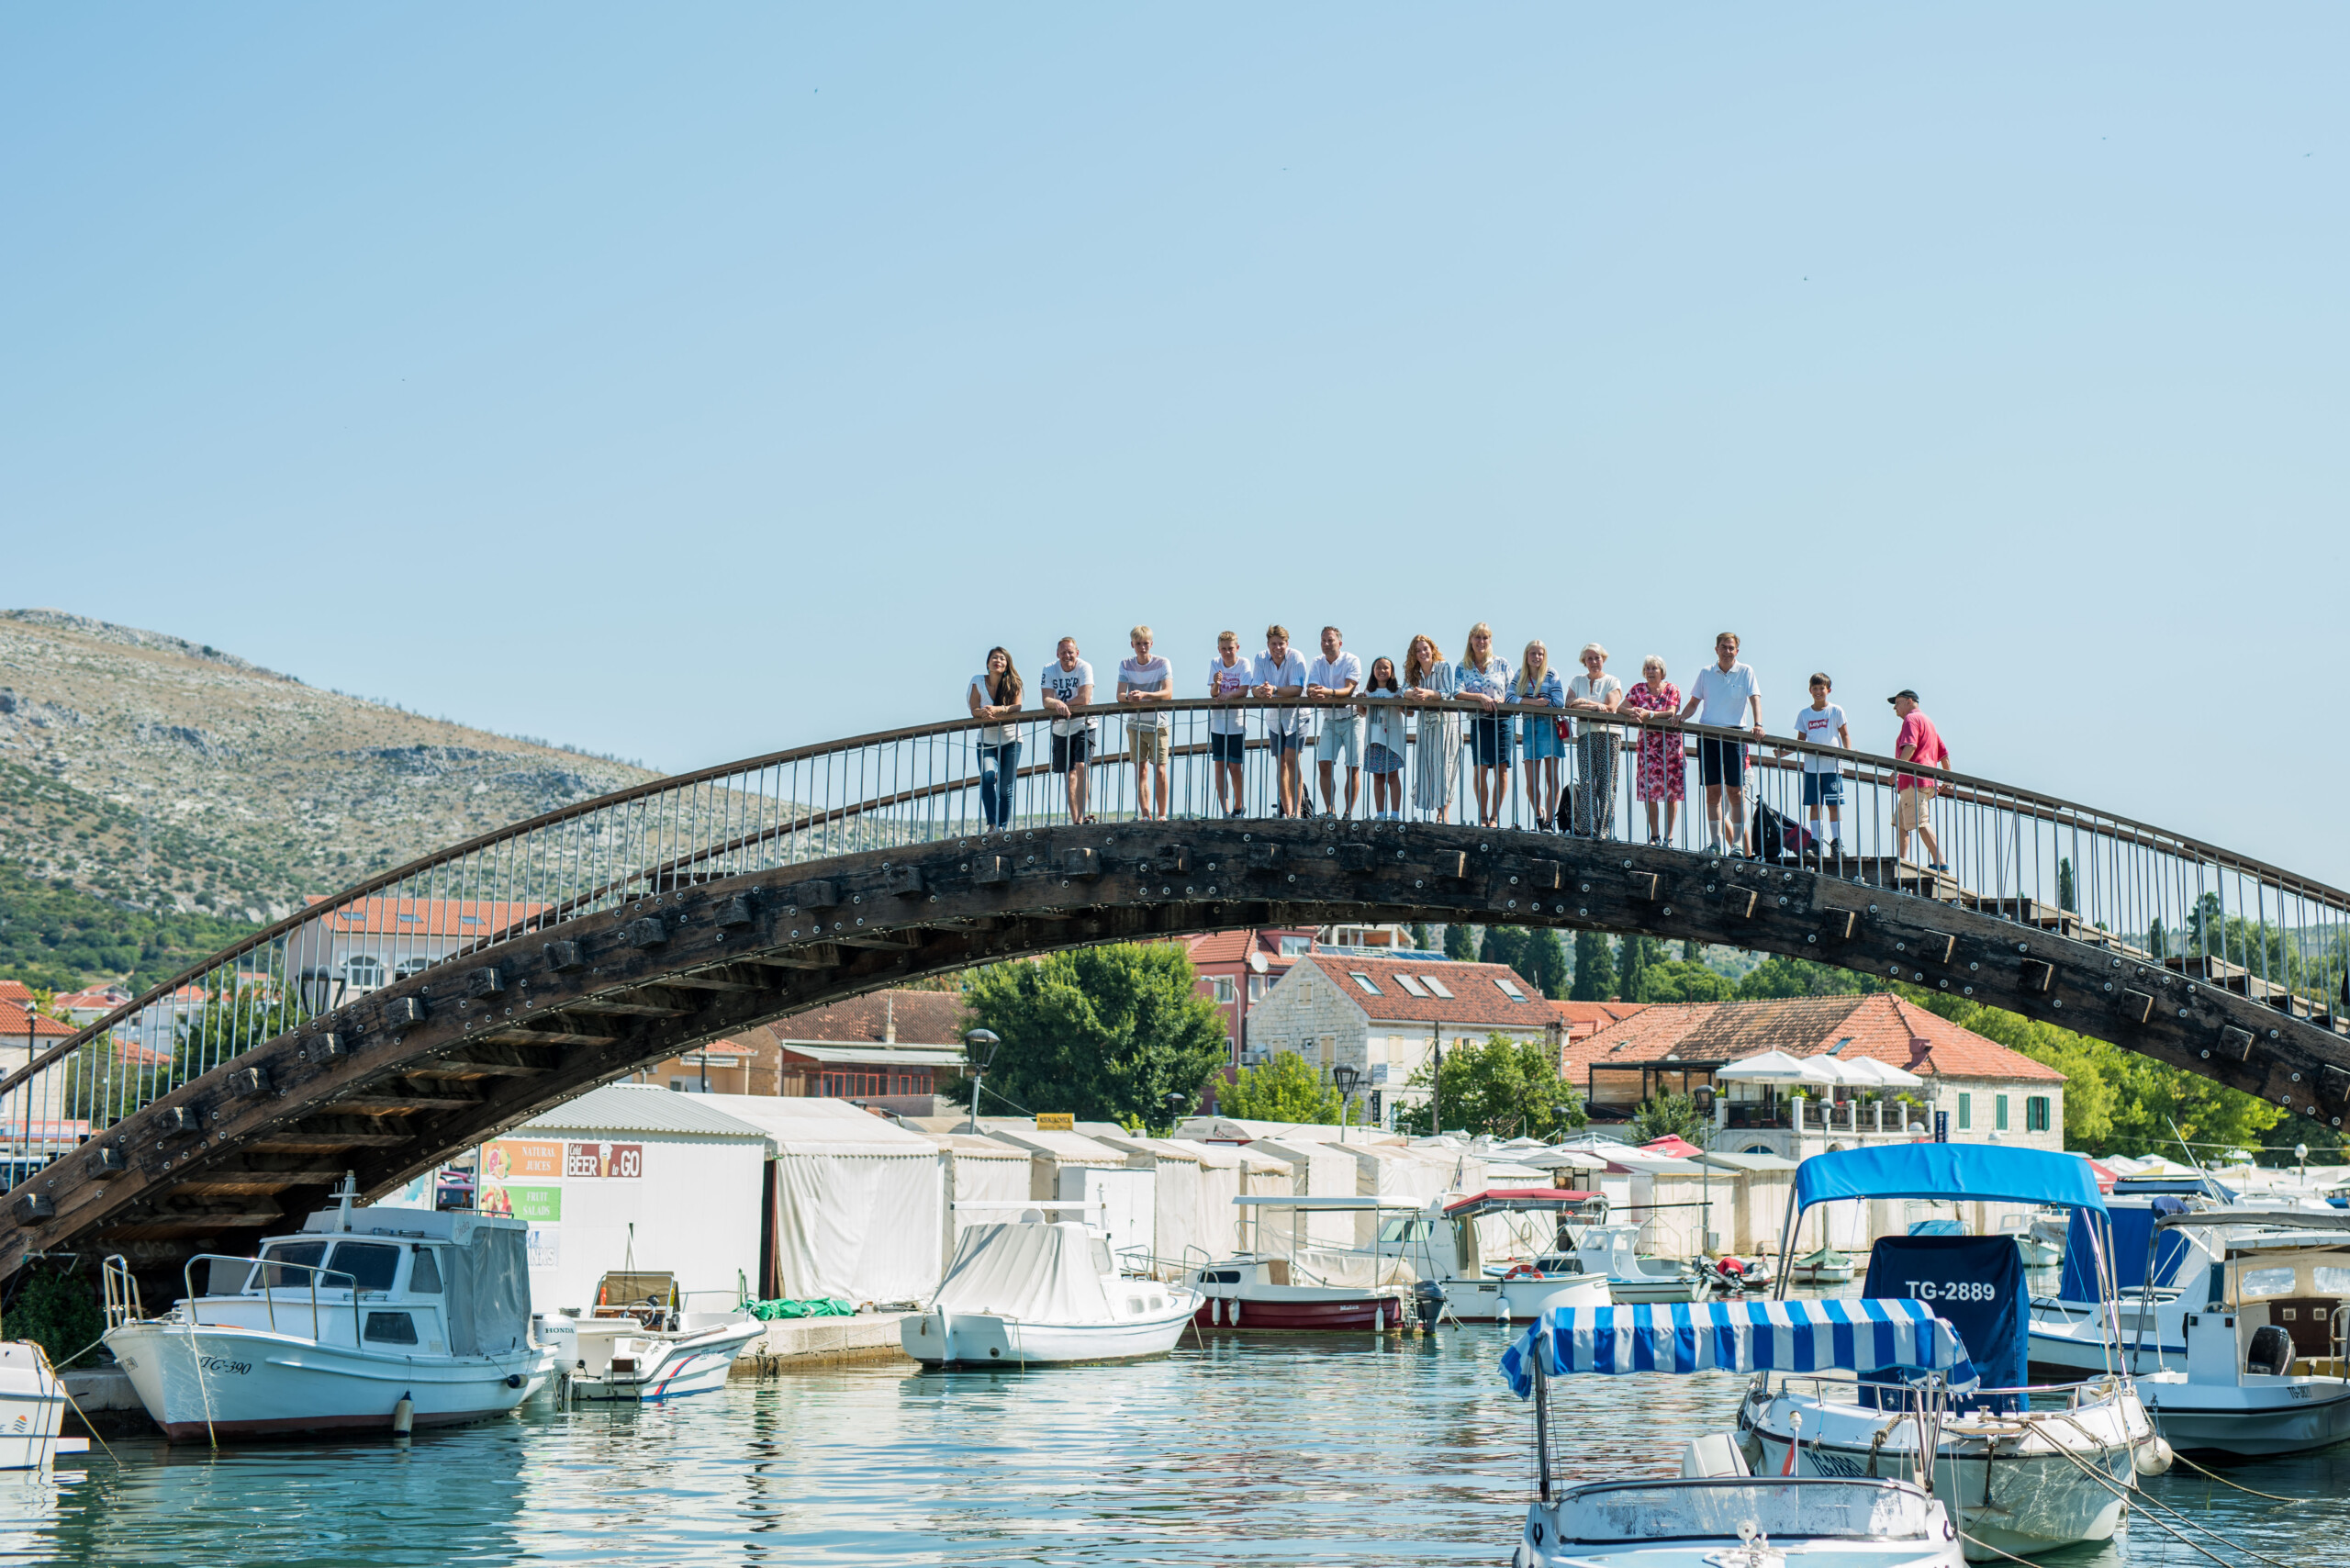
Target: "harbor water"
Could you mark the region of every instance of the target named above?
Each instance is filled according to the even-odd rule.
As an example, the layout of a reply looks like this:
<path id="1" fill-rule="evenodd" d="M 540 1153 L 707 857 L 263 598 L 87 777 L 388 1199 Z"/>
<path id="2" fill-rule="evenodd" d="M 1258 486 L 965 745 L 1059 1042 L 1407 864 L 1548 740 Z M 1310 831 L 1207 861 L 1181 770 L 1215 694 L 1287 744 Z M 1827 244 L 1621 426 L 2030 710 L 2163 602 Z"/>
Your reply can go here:
<path id="1" fill-rule="evenodd" d="M 1163 1361 L 1025 1372 L 923 1372 L 909 1361 L 868 1362 L 735 1380 L 722 1391 L 662 1407 L 529 1406 L 516 1417 L 393 1440 L 194 1447 L 133 1440 L 43 1484 L 0 1476 L 0 1558 L 11 1562 L 114 1564 L 436 1565 L 516 1562 L 663 1564 L 1503 1564 L 1515 1543 L 1532 1480 L 1531 1414 L 1498 1381 L 1502 1330 L 1486 1328 L 1373 1341 L 1214 1336 Z M 2231 1480 L 2296 1502 L 2251 1497 L 2181 1469 L 2150 1484 L 2151 1495 L 2233 1542 L 2289 1564 L 2350 1564 L 2350 1444 L 2314 1456 L 2229 1467 Z M 1743 1379 L 1707 1376 L 1565 1379 L 1553 1385 L 1570 1475 L 1578 1479 L 1673 1473 L 1685 1439 L 1728 1427 Z M 2140 1517 L 2116 1544 L 2046 1555 L 2067 1568 L 2208 1562 Z"/>

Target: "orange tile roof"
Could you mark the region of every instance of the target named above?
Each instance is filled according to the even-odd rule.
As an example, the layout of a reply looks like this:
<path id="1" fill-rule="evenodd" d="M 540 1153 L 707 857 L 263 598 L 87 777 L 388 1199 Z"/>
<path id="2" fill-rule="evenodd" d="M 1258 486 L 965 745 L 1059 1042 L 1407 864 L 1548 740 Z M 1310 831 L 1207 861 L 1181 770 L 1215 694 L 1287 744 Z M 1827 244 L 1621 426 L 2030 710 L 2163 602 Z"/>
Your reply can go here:
<path id="1" fill-rule="evenodd" d="M 2063 1082 L 2065 1074 L 1888 993 L 1745 1002 L 1652 1005 L 1588 1038 L 1572 1042 L 1564 1049 L 1566 1070 L 1572 1076 L 1591 1067 L 1633 1066 L 1663 1060 L 1669 1052 L 1678 1064 L 1718 1065 L 1776 1049 L 1799 1058 L 1821 1053 L 1848 1038 L 1840 1058 L 1865 1056 L 1923 1076 L 2009 1079 Z"/>
<path id="2" fill-rule="evenodd" d="M 1298 965 L 1315 967 L 1374 1021 L 1488 1025 L 1524 1028 L 1546 1028 L 1555 1017 L 1540 990 L 1507 965 L 1449 961 L 1382 958 L 1316 953 L 1298 958 Z M 1414 998 L 1396 979 L 1403 974 L 1422 981 L 1431 975 L 1454 994 L 1449 1000 L 1434 994 Z M 1369 995 L 1349 977 L 1355 973 L 1366 974 L 1379 989 L 1381 995 Z M 1515 984 L 1527 1000 L 1512 1001 L 1494 981 L 1505 978 Z"/>
<path id="3" fill-rule="evenodd" d="M 28 1034 L 36 1039 L 69 1036 L 78 1031 L 76 1025 L 33 1013 L 26 1006 L 13 1001 L 0 1000 L 0 1045 L 26 1040 Z"/>
<path id="4" fill-rule="evenodd" d="M 6 1002 L 28 1005 L 32 1000 L 31 991 L 25 982 L 8 980 L 0 980 L 0 1002 Z"/>
<path id="5" fill-rule="evenodd" d="M 483 938 L 550 908 L 549 904 L 496 901 L 387 899 L 372 897 L 357 900 L 321 916 L 323 926 L 333 932 L 408 936 Z M 314 904 L 326 901 L 314 895 L 308 901 Z"/>
<path id="6" fill-rule="evenodd" d="M 896 1045 L 961 1047 L 964 1026 L 964 1001 L 960 992 L 896 989 L 872 992 L 800 1013 L 764 1027 L 776 1043 L 863 1045 L 882 1042 L 893 1025 Z"/>
<path id="7" fill-rule="evenodd" d="M 1628 1019 L 1651 1004 L 1618 1002 L 1591 1002 L 1561 1000 L 1551 1002 L 1550 1006 L 1565 1023 L 1583 1027 L 1604 1027 Z"/>
<path id="8" fill-rule="evenodd" d="M 1203 934 L 1187 939 L 1187 955 L 1195 966 L 1244 963 L 1252 952 L 1261 952 L 1271 966 L 1284 969 L 1296 960 L 1281 953 L 1278 939 L 1281 935 L 1312 935 L 1307 928 L 1257 928 Z"/>

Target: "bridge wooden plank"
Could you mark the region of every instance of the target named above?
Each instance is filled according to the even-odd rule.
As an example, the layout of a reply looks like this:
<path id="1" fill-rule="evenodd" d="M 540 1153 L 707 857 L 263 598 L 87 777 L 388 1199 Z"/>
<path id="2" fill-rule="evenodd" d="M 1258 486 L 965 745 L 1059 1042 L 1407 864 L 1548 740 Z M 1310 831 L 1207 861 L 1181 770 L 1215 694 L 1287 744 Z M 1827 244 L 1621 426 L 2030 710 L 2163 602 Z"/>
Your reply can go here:
<path id="1" fill-rule="evenodd" d="M 252 1153 L 303 1154 L 319 1150 L 342 1150 L 395 1146 L 408 1141 L 411 1135 L 405 1130 L 391 1130 L 380 1123 L 354 1116 L 309 1118 L 300 1126 L 270 1131 L 242 1146 Z M 351 1123 L 349 1128 L 311 1126 L 312 1122 Z"/>
<path id="2" fill-rule="evenodd" d="M 404 1115 L 422 1111 L 462 1109 L 478 1104 L 481 1097 L 476 1093 L 465 1092 L 460 1084 L 446 1081 L 430 1092 L 417 1090 L 399 1079 L 376 1082 L 335 1097 L 330 1103 L 334 1111 L 372 1116 Z"/>
<path id="3" fill-rule="evenodd" d="M 666 1018 L 688 1016 L 692 1010 L 658 1002 L 632 1000 L 625 996 L 604 996 L 566 1003 L 564 1012 L 600 1015 Z"/>

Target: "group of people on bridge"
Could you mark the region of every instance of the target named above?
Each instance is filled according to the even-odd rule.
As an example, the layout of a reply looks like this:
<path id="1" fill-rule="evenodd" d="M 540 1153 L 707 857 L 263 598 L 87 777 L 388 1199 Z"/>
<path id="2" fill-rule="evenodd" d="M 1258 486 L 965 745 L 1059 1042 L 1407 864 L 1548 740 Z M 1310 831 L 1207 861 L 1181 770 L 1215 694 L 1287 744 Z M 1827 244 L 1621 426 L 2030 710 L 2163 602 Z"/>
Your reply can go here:
<path id="1" fill-rule="evenodd" d="M 1591 642 L 1576 656 L 1583 672 L 1562 680 L 1542 640 L 1528 641 L 1516 667 L 1495 651 L 1489 624 L 1471 627 L 1462 656 L 1449 662 L 1431 635 L 1414 635 L 1400 664 L 1382 654 L 1366 668 L 1335 625 L 1321 628 L 1317 656 L 1303 656 L 1281 624 L 1268 627 L 1262 652 L 1244 656 L 1237 633 L 1220 633 L 1203 693 L 1212 699 L 1351 704 L 1261 709 L 1261 748 L 1273 765 L 1269 816 L 1313 817 L 1302 765 L 1313 751 L 1323 813 L 1353 816 L 1361 774 L 1370 774 L 1371 820 L 1402 821 L 1408 767 L 1412 807 L 1427 820 L 1448 822 L 1465 770 L 1471 775 L 1480 826 L 1500 826 L 1516 766 L 1537 831 L 1611 837 L 1625 720 L 1638 727 L 1630 766 L 1651 845 L 1671 840 L 1686 789 L 1686 750 L 1675 721 L 1765 737 L 1760 687 L 1735 633 L 1724 632 L 1685 696 L 1660 655 L 1647 655 L 1632 686 L 1607 672 L 1608 650 Z M 1023 711 L 1050 717 L 1050 773 L 1063 778 L 1070 820 L 1091 822 L 1091 774 L 1100 745 L 1099 716 L 1076 711 L 1097 702 L 1096 675 L 1073 637 L 1062 637 L 1039 680 L 1041 705 L 1025 711 L 1026 685 L 1007 648 L 991 647 L 966 695 L 978 732 L 980 809 L 990 829 L 1010 824 L 1019 773 Z M 1134 710 L 1124 726 L 1138 816 L 1167 819 L 1174 671 L 1146 624 L 1130 632 L 1131 656 L 1118 664 L 1113 701 Z M 1852 749 L 1849 723 L 1826 673 L 1814 673 L 1792 734 L 1825 751 L 1801 751 L 1802 802 L 1812 835 L 1830 853 L 1841 853 L 1845 777 L 1832 749 Z M 1746 844 L 1748 747 L 1742 740 L 1701 734 L 1695 751 L 1712 851 L 1737 856 Z M 1246 815 L 1247 708 L 1209 710 L 1206 739 L 1218 809 L 1229 819 Z M 1935 870 L 1946 869 L 1931 823 L 1931 800 L 1948 787 L 1908 773 L 1897 775 L 1894 827 L 1903 855 L 1914 832 Z M 1900 720 L 1895 758 L 1947 769 L 1950 753 L 1912 689 L 1888 699 Z M 1552 713 L 1499 711 L 1504 706 L 1557 710 Z"/>

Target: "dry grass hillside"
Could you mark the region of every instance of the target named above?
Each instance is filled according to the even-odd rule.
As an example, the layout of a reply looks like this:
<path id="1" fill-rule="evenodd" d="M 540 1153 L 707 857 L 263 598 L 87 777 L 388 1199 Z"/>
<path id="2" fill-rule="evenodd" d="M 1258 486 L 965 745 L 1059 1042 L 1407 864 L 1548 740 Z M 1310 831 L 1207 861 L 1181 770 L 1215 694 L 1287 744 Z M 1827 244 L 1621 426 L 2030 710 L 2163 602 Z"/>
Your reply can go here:
<path id="1" fill-rule="evenodd" d="M 207 910 L 248 922 L 277 917 L 308 893 L 333 891 L 364 875 L 512 821 L 655 777 L 640 767 L 419 716 L 386 704 L 321 690 L 210 647 L 54 610 L 0 611 L 0 857 L 39 877 L 147 910 Z"/>

